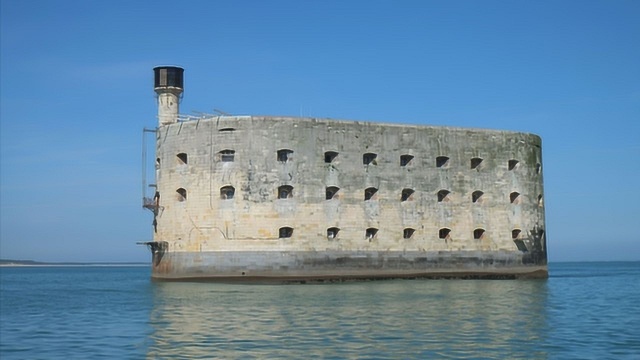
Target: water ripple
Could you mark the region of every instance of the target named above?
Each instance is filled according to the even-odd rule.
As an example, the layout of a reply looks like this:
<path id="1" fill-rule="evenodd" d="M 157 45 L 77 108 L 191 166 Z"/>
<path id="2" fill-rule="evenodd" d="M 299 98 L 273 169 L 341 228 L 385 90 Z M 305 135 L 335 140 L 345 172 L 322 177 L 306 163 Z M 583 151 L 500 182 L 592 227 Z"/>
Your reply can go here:
<path id="1" fill-rule="evenodd" d="M 640 358 L 640 338 L 637 329 L 640 318 L 640 263 L 616 263 L 612 264 L 560 264 L 551 268 L 552 277 L 546 281 L 486 281 L 412 280 L 316 285 L 254 285 L 155 283 L 149 281 L 147 268 L 94 268 L 0 269 L 0 358 L 4 359 L 98 358 L 203 359 L 321 358 L 326 359 L 493 359 L 497 358 L 564 359 Z"/>

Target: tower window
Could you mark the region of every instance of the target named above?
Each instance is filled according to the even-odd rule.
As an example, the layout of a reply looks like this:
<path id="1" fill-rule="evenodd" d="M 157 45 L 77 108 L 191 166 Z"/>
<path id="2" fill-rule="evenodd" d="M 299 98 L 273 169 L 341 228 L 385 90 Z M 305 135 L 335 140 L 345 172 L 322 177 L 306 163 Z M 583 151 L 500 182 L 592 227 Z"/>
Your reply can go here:
<path id="1" fill-rule="evenodd" d="M 476 157 L 477 158 L 472 158 L 470 161 L 470 168 L 473 169 L 479 170 L 480 165 L 482 164 L 483 160 L 482 158 Z"/>
<path id="2" fill-rule="evenodd" d="M 158 169 L 160 168 L 161 161 L 159 157 L 157 159 L 156 157 L 155 168 Z"/>
<path id="3" fill-rule="evenodd" d="M 412 238 L 413 234 L 415 233 L 415 229 L 411 228 L 405 228 L 403 231 L 403 237 L 404 239 L 408 239 Z"/>
<path id="4" fill-rule="evenodd" d="M 372 241 L 375 237 L 377 235 L 378 229 L 376 228 L 367 228 L 365 232 L 365 236 L 367 240 Z"/>
<path id="5" fill-rule="evenodd" d="M 472 194 L 472 201 L 473 203 L 482 202 L 482 197 L 484 193 L 483 192 L 478 190 L 479 191 L 474 191 Z"/>
<path id="6" fill-rule="evenodd" d="M 182 188 L 180 188 L 176 190 L 177 196 L 177 200 L 181 202 L 186 201 L 187 199 L 187 193 L 186 189 Z"/>
<path id="7" fill-rule="evenodd" d="M 451 229 L 447 228 L 441 228 L 439 231 L 439 239 L 449 240 L 450 239 L 450 235 Z"/>
<path id="8" fill-rule="evenodd" d="M 441 168 L 447 168 L 449 165 L 449 157 L 445 156 L 440 156 L 436 157 L 436 167 Z"/>
<path id="9" fill-rule="evenodd" d="M 226 149 L 219 152 L 221 162 L 233 162 L 234 160 L 235 155 L 235 151 L 230 149 Z"/>
<path id="10" fill-rule="evenodd" d="M 415 156 L 411 155 L 405 154 L 407 155 L 401 155 L 400 158 L 400 166 L 404 167 L 410 164 L 414 157 Z"/>
<path id="11" fill-rule="evenodd" d="M 289 227 L 282 227 L 280 228 L 279 229 L 279 238 L 291 238 L 293 234 L 293 228 Z"/>
<path id="12" fill-rule="evenodd" d="M 520 193 L 516 192 L 512 192 L 509 197 L 512 204 L 518 204 L 520 200 Z"/>
<path id="13" fill-rule="evenodd" d="M 473 233 L 474 239 L 478 240 L 482 239 L 485 232 L 485 230 L 481 228 L 477 228 L 479 229 L 475 229 Z"/>
<path id="14" fill-rule="evenodd" d="M 328 151 L 324 153 L 324 162 L 327 163 L 333 163 L 338 155 L 338 152 L 332 151 Z"/>
<path id="15" fill-rule="evenodd" d="M 220 196 L 222 200 L 233 199 L 234 197 L 235 192 L 235 188 L 232 186 L 224 186 L 220 188 Z"/>
<path id="16" fill-rule="evenodd" d="M 438 190 L 437 196 L 438 202 L 444 202 L 449 201 L 449 197 L 450 191 L 444 189 L 439 191 Z"/>
<path id="17" fill-rule="evenodd" d="M 512 231 L 512 239 L 518 239 L 521 233 L 521 230 L 519 229 L 515 229 L 513 230 Z"/>
<path id="18" fill-rule="evenodd" d="M 335 199 L 333 198 L 337 199 L 338 197 L 339 188 L 334 186 L 332 186 L 326 188 L 326 200 Z"/>
<path id="19" fill-rule="evenodd" d="M 280 162 L 287 162 L 292 160 L 293 156 L 293 150 L 287 149 L 281 149 L 277 151 L 277 160 Z"/>
<path id="20" fill-rule="evenodd" d="M 540 174 L 541 172 L 541 165 L 542 164 L 538 163 L 536 165 L 536 174 Z"/>
<path id="21" fill-rule="evenodd" d="M 366 165 L 377 165 L 377 160 L 376 162 L 377 157 L 377 154 L 373 153 L 365 153 L 363 156 L 363 164 Z"/>
<path id="22" fill-rule="evenodd" d="M 413 195 L 415 191 L 414 190 L 409 188 L 406 188 L 402 190 L 401 197 L 401 201 L 413 200 L 412 199 L 412 195 Z"/>
<path id="23" fill-rule="evenodd" d="M 293 195 L 293 187 L 289 185 L 283 185 L 278 188 L 278 199 L 284 199 L 291 198 Z"/>
<path id="24" fill-rule="evenodd" d="M 374 187 L 370 187 L 364 190 L 364 198 L 365 202 L 367 200 L 375 199 L 374 196 L 377 193 L 378 189 Z"/>
<path id="25" fill-rule="evenodd" d="M 538 195 L 537 199 L 537 203 L 539 207 L 542 207 L 543 205 L 543 197 L 542 195 Z"/>
<path id="26" fill-rule="evenodd" d="M 177 157 L 179 164 L 188 164 L 188 155 L 185 153 L 180 153 L 176 155 L 178 156 Z"/>
<path id="27" fill-rule="evenodd" d="M 327 229 L 327 238 L 330 240 L 335 239 L 337 236 L 340 230 L 340 229 L 336 227 L 332 227 Z"/>
<path id="28" fill-rule="evenodd" d="M 516 170 L 518 166 L 519 162 L 518 160 L 512 159 L 508 161 L 508 170 L 511 171 Z"/>

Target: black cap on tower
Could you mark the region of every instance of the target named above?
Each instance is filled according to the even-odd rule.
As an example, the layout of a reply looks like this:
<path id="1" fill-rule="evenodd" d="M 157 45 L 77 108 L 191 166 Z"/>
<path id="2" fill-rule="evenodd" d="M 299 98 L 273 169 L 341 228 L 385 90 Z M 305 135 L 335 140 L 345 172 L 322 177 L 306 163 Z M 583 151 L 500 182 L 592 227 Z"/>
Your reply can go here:
<path id="1" fill-rule="evenodd" d="M 168 90 L 177 90 L 181 92 L 183 89 L 183 77 L 184 69 L 180 67 L 174 66 L 159 66 L 154 68 L 154 90 L 157 92 L 162 92 Z"/>

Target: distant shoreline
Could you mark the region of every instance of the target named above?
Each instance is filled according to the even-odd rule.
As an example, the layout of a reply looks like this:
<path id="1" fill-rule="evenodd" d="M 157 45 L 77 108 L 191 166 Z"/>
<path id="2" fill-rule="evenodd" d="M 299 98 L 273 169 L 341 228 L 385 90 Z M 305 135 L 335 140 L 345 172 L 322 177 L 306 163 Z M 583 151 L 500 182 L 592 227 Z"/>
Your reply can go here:
<path id="1" fill-rule="evenodd" d="M 97 267 L 97 266 L 104 267 L 117 267 L 140 266 L 150 266 L 150 263 L 138 262 L 42 262 L 30 260 L 18 260 L 0 259 L 0 267 L 90 267 L 88 266 Z"/>
<path id="2" fill-rule="evenodd" d="M 0 259 L 0 268 L 5 267 L 144 267 L 151 266 L 151 263 L 143 262 L 42 262 L 30 260 L 18 260 Z M 610 263 L 638 263 L 640 260 L 586 260 L 582 261 L 555 261 L 549 263 L 558 264 L 585 263 L 599 263 L 603 264 Z"/>

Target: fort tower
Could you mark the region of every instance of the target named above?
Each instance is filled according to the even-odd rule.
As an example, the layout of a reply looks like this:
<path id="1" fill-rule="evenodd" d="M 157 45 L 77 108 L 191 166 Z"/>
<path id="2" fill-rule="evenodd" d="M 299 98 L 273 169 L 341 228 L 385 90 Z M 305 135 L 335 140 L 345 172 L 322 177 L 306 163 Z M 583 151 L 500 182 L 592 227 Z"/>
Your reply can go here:
<path id="1" fill-rule="evenodd" d="M 179 104 L 183 91 L 183 76 L 184 68 L 173 66 L 159 66 L 154 68 L 154 89 L 157 95 L 158 111 L 158 119 L 160 125 L 168 125 L 177 122 L 179 111 Z"/>

